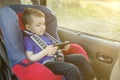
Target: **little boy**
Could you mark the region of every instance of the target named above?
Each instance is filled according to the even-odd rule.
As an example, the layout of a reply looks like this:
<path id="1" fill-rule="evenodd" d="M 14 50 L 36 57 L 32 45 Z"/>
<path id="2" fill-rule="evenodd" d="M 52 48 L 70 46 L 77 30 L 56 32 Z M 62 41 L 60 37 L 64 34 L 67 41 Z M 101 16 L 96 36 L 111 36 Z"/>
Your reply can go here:
<path id="1" fill-rule="evenodd" d="M 54 73 L 59 75 L 63 75 L 67 80 L 92 80 L 95 76 L 94 72 L 91 67 L 87 60 L 81 55 L 79 54 L 72 54 L 64 57 L 64 61 L 60 61 L 54 56 L 59 53 L 60 53 L 60 50 L 58 50 L 58 46 L 53 46 L 57 41 L 50 37 L 48 33 L 45 32 L 46 27 L 45 24 L 45 16 L 43 12 L 37 9 L 31 8 L 26 8 L 24 12 L 22 17 L 23 23 L 26 29 L 30 34 L 26 35 L 24 38 L 24 47 L 27 58 L 32 62 L 40 62 L 38 63 L 43 64 L 47 67 Z M 37 37 L 37 40 L 34 39 L 34 37 Z M 42 44 L 43 44 L 42 46 L 40 45 L 39 47 L 39 41 L 41 45 Z M 36 36 L 33 36 L 34 35 Z"/>

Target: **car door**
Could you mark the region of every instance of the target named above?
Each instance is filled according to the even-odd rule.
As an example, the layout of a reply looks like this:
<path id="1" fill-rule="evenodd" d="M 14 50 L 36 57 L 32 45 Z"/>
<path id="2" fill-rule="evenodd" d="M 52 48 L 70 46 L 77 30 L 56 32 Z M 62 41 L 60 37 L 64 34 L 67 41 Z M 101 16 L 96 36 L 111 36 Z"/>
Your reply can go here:
<path id="1" fill-rule="evenodd" d="M 97 76 L 98 80 L 109 80 L 109 79 L 111 72 L 112 69 L 118 57 L 119 53 L 120 44 L 119 42 L 106 39 L 96 36 L 84 33 L 71 30 L 63 28 L 59 28 L 58 32 L 59 32 L 60 39 L 63 41 L 68 40 L 74 43 L 77 43 L 84 47 L 88 54 L 90 61 L 91 64 Z"/>

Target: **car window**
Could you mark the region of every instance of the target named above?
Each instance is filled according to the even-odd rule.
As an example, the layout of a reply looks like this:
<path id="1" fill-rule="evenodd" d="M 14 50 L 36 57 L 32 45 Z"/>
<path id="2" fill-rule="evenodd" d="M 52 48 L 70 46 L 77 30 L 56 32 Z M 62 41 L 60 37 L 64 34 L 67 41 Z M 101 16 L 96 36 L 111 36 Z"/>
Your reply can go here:
<path id="1" fill-rule="evenodd" d="M 111 39 L 118 40 L 120 41 L 120 9 L 120 1 L 118 0 L 48 0 L 47 6 L 51 8 L 55 11 L 58 21 L 58 25 L 62 27 L 71 29 L 81 31 L 83 32 L 92 34 L 100 36 Z"/>

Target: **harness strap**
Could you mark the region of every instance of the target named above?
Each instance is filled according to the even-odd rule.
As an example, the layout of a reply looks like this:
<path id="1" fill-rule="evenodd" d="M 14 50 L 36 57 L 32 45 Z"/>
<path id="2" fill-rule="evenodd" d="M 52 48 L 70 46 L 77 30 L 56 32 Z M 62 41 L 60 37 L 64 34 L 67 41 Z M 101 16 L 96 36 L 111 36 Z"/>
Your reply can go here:
<path id="1" fill-rule="evenodd" d="M 56 39 L 46 32 L 45 31 L 45 35 L 49 37 L 54 43 L 60 43 L 60 41 Z"/>
<path id="2" fill-rule="evenodd" d="M 47 45 L 38 35 L 34 34 L 31 36 L 31 37 L 34 42 L 42 49 L 44 49 L 48 46 Z"/>

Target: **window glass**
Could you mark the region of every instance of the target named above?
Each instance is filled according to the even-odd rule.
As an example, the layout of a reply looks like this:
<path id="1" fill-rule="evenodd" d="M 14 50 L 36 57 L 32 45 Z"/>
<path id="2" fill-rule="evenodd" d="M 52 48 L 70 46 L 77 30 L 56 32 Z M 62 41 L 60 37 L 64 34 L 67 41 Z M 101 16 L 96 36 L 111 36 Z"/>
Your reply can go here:
<path id="1" fill-rule="evenodd" d="M 24 4 L 32 4 L 31 0 L 21 0 L 21 3 Z"/>
<path id="2" fill-rule="evenodd" d="M 120 0 L 48 0 L 48 6 L 52 8 L 55 12 L 58 20 L 58 24 L 59 26 L 75 30 L 77 30 L 88 33 L 101 36 L 104 37 L 120 41 Z"/>

